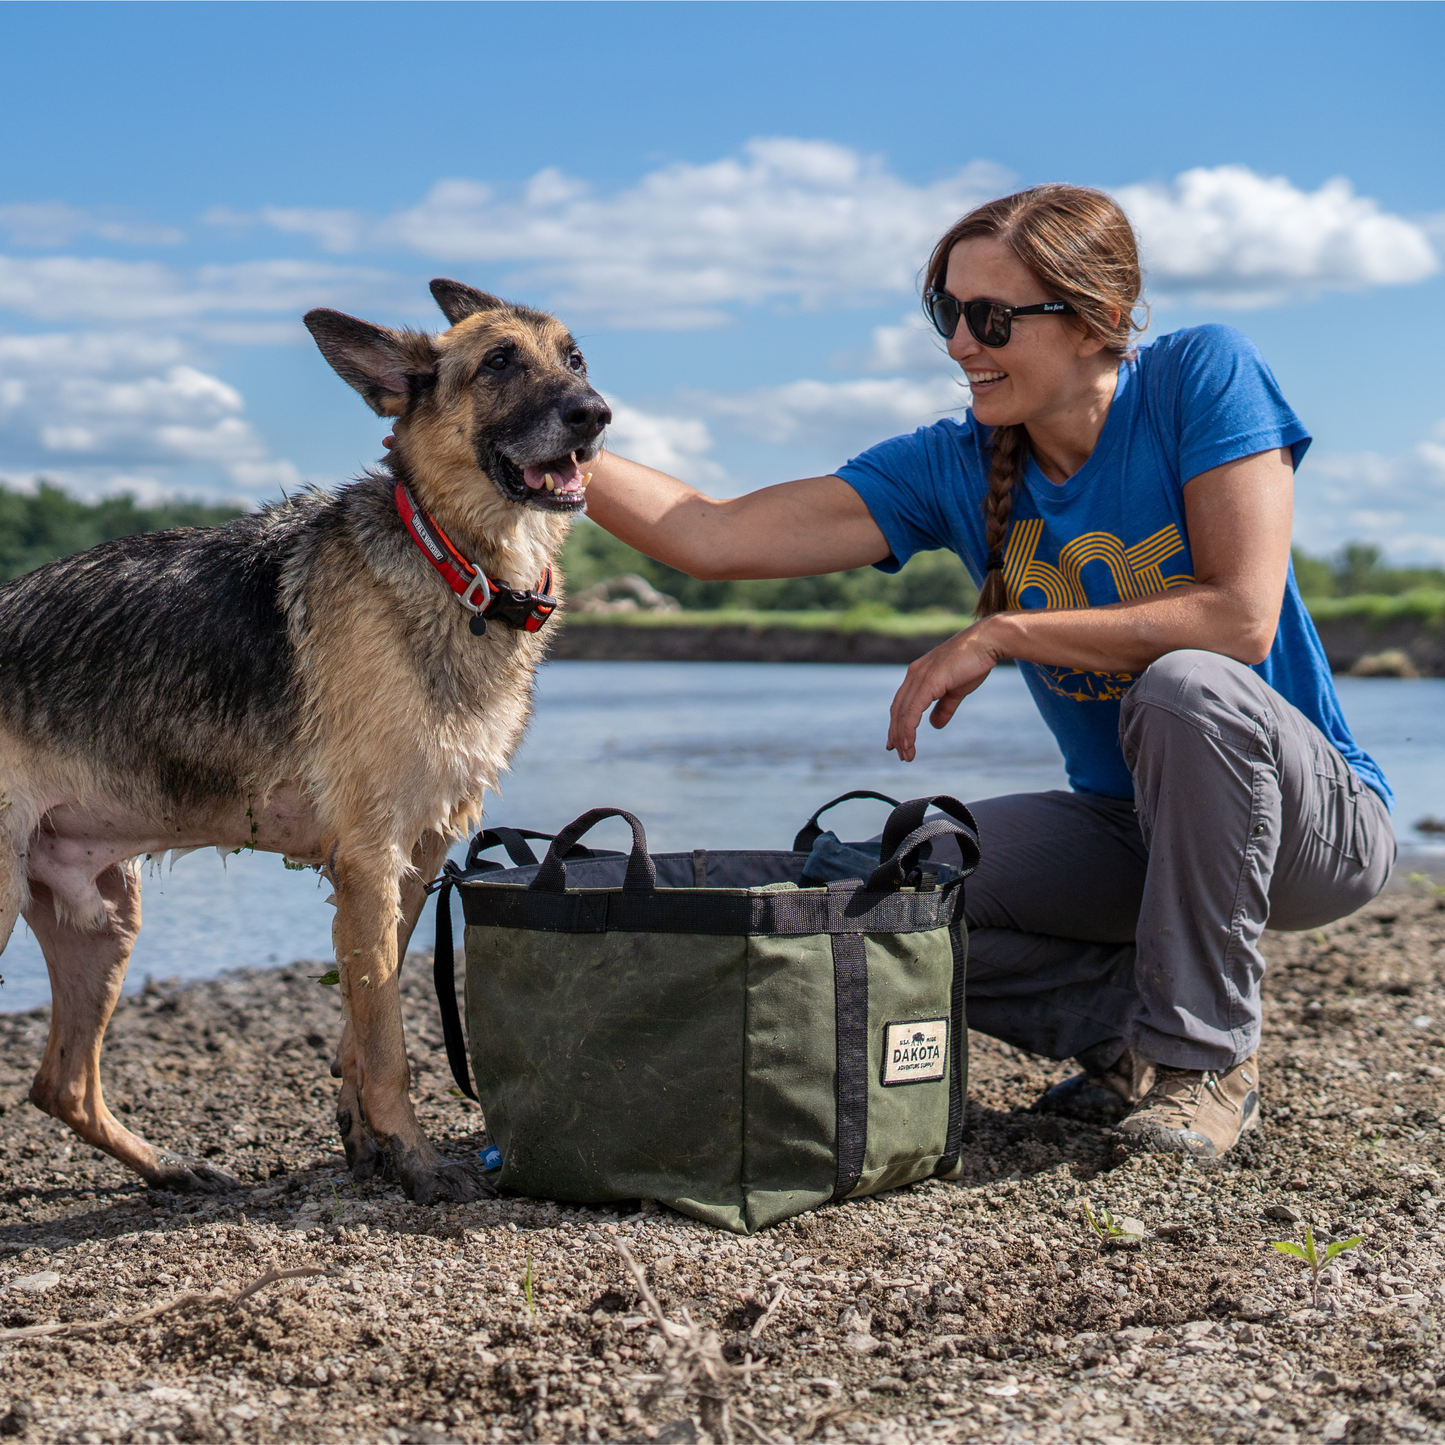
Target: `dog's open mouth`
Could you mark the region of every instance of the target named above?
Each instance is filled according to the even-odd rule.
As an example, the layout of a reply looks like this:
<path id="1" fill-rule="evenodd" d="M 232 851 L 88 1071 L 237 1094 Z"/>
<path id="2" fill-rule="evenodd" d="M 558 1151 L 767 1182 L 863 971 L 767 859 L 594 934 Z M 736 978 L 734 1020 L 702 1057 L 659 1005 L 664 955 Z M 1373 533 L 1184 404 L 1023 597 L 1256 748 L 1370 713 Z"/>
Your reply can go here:
<path id="1" fill-rule="evenodd" d="M 574 498 L 581 501 L 591 475 L 578 460 L 575 450 L 566 457 L 538 465 L 523 466 L 521 470 L 524 483 L 529 490 L 546 492 L 556 499 Z"/>
<path id="2" fill-rule="evenodd" d="M 559 511 L 582 511 L 585 507 L 585 491 L 591 475 L 576 451 L 565 456 L 541 463 L 520 465 L 498 453 L 495 462 L 488 469 L 508 500 L 524 505 Z"/>

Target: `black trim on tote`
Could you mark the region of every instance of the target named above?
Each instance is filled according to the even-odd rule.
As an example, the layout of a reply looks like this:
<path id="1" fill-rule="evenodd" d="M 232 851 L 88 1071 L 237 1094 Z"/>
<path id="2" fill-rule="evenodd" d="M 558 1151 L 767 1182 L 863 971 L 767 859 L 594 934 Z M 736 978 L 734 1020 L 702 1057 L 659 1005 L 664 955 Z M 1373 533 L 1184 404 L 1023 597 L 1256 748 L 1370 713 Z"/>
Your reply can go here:
<path id="1" fill-rule="evenodd" d="M 958 891 L 960 906 L 949 927 L 953 964 L 951 990 L 951 1007 L 949 1077 L 949 1109 L 944 1154 L 935 1170 L 935 1176 L 947 1175 L 957 1164 L 961 1153 L 965 1102 L 964 1060 L 967 1044 L 965 1009 L 966 975 L 966 939 L 962 929 L 962 889 Z"/>
<path id="2" fill-rule="evenodd" d="M 846 1198 L 859 1184 L 866 1156 L 869 1094 L 868 1041 L 868 982 L 865 939 L 857 932 L 835 932 L 831 939 L 835 984 L 836 1036 L 836 1183 L 832 1198 L 835 1202 Z"/>
<path id="3" fill-rule="evenodd" d="M 898 933 L 929 931 L 952 924 L 957 910 L 956 889 L 878 892 L 852 884 L 847 891 L 802 890 L 771 893 L 743 890 L 668 888 L 645 894 L 618 889 L 572 889 L 558 893 L 481 880 L 458 883 L 468 925 L 561 933 L 640 932 L 727 936 Z"/>

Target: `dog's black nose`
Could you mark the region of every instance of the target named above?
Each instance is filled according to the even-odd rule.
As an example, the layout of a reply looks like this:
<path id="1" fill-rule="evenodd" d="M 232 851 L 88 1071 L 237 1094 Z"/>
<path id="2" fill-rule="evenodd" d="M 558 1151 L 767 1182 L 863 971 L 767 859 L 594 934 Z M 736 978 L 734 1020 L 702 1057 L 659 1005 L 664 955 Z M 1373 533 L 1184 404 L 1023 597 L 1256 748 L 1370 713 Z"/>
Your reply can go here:
<path id="1" fill-rule="evenodd" d="M 563 419 L 566 424 L 577 427 L 591 427 L 598 431 L 611 423 L 612 415 L 607 405 L 599 399 L 576 402 L 564 411 Z"/>

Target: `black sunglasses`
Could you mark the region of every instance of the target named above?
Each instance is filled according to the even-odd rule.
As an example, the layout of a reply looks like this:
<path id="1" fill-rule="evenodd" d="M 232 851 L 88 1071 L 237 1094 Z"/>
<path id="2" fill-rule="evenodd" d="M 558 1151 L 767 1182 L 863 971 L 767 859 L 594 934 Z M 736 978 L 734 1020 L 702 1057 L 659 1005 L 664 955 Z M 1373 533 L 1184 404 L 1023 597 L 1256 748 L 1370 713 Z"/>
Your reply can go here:
<path id="1" fill-rule="evenodd" d="M 961 317 L 965 320 L 970 334 L 981 344 L 990 348 L 1000 348 L 1007 344 L 1011 335 L 1011 326 L 1013 317 L 1037 315 L 1077 315 L 1069 303 L 1054 301 L 1019 307 L 1009 307 L 987 300 L 961 301 L 945 291 L 931 290 L 924 295 L 924 307 L 937 332 L 947 341 L 954 337 Z"/>

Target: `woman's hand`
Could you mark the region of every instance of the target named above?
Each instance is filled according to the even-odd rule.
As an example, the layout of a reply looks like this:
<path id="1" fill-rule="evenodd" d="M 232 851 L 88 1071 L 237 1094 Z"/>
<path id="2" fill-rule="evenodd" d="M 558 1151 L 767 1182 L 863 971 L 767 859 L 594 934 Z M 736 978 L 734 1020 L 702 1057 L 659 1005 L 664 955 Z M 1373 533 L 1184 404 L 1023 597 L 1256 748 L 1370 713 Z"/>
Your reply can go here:
<path id="1" fill-rule="evenodd" d="M 989 619 L 984 619 L 915 660 L 908 668 L 905 682 L 896 694 L 891 707 L 887 749 L 896 751 L 901 761 L 914 761 L 917 728 L 925 711 L 932 705 L 931 726 L 942 729 L 951 719 L 964 698 L 977 689 L 1002 658 L 991 642 Z"/>

